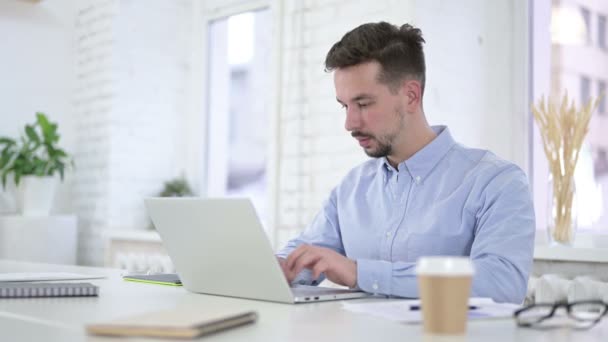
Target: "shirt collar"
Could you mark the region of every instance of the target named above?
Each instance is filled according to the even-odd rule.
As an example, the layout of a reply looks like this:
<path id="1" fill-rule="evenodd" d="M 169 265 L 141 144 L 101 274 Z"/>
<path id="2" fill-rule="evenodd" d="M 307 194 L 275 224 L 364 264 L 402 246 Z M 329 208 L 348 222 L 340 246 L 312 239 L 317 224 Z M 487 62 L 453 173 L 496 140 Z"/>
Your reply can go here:
<path id="1" fill-rule="evenodd" d="M 421 149 L 408 159 L 402 162 L 398 166 L 399 170 L 407 169 L 412 177 L 422 181 L 443 158 L 456 142 L 453 138 L 447 126 L 431 126 L 433 130 L 437 135 L 432 141 Z M 386 157 L 382 157 L 380 165 L 386 170 L 394 170 Z"/>

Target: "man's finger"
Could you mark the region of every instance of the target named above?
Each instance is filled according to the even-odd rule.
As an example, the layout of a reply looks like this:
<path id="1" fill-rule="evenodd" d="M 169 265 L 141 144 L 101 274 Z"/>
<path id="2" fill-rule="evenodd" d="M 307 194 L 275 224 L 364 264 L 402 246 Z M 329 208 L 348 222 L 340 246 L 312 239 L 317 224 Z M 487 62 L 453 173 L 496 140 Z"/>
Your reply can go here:
<path id="1" fill-rule="evenodd" d="M 286 266 L 288 269 L 292 269 L 295 261 L 299 256 L 307 251 L 309 247 L 309 245 L 304 244 L 295 249 L 288 257 L 286 261 Z"/>
<path id="2" fill-rule="evenodd" d="M 315 250 L 309 249 L 306 253 L 302 254 L 295 262 L 294 266 L 290 271 L 296 276 L 305 268 L 313 268 L 316 263 L 322 258 L 322 254 Z"/>
<path id="3" fill-rule="evenodd" d="M 288 269 L 286 267 L 286 261 L 284 258 L 278 257 L 277 256 L 277 261 L 279 264 L 282 272 L 286 278 L 288 281 L 289 279 Z"/>
<path id="4" fill-rule="evenodd" d="M 313 280 L 317 280 L 320 276 L 323 273 L 327 271 L 328 267 L 328 265 L 326 261 L 324 260 L 320 260 L 322 261 L 317 262 L 312 269 L 313 272 L 312 277 Z"/>

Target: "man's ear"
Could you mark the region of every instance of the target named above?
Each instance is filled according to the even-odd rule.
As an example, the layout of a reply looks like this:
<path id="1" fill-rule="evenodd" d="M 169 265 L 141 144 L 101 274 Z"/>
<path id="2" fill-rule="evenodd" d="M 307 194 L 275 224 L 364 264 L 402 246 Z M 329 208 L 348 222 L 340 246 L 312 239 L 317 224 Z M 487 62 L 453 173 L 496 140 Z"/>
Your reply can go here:
<path id="1" fill-rule="evenodd" d="M 422 102 L 422 89 L 420 81 L 416 80 L 405 80 L 402 85 L 402 90 L 405 96 L 406 104 L 408 111 L 417 109 L 421 106 Z"/>

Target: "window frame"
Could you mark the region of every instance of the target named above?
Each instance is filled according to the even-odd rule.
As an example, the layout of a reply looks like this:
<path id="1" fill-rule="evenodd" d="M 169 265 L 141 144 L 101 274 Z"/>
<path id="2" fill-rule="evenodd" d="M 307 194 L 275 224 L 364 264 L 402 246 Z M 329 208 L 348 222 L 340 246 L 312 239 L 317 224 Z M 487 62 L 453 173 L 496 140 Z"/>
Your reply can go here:
<path id="1" fill-rule="evenodd" d="M 277 246 L 276 222 L 278 222 L 278 194 L 279 188 L 278 179 L 280 144 L 280 116 L 283 94 L 280 84 L 281 79 L 283 54 L 282 47 L 282 33 L 284 4 L 279 0 L 246 0 L 241 2 L 212 5 L 208 5 L 204 2 L 195 1 L 193 14 L 194 18 L 193 22 L 198 23 L 192 28 L 198 32 L 197 37 L 198 41 L 193 44 L 200 45 L 196 54 L 199 70 L 196 74 L 201 76 L 194 80 L 200 101 L 197 105 L 196 109 L 187 122 L 188 127 L 199 127 L 197 136 L 191 136 L 189 140 L 190 148 L 196 151 L 194 161 L 196 170 L 195 175 L 199 180 L 198 187 L 202 196 L 207 194 L 207 176 L 208 155 L 205 147 L 208 140 L 207 110 L 209 102 L 209 94 L 208 90 L 209 76 L 208 64 L 209 26 L 211 22 L 246 12 L 267 9 L 271 10 L 272 30 L 272 54 L 270 66 L 270 93 L 274 94 L 270 101 L 268 149 L 268 158 L 266 167 L 268 192 L 268 215 L 265 228 L 272 246 Z"/>

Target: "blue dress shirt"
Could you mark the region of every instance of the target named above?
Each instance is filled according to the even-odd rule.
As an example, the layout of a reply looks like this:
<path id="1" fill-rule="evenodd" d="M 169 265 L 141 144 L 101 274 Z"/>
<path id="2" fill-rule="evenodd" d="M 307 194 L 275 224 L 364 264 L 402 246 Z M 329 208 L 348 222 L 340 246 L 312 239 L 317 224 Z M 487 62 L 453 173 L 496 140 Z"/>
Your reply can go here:
<path id="1" fill-rule="evenodd" d="M 446 126 L 434 126 L 437 137 L 414 155 L 394 168 L 383 158 L 369 160 L 350 171 L 338 186 L 334 188 L 322 209 L 306 229 L 276 255 L 285 258 L 301 244 L 310 244 L 329 248 L 357 262 L 357 286 L 366 292 L 403 297 L 419 297 L 414 264 L 419 257 L 436 255 L 453 256 L 470 256 L 476 271 L 473 281 L 471 295 L 477 297 L 490 297 L 499 302 L 522 303 L 526 294 L 528 278 L 532 263 L 535 229 L 534 209 L 526 175 L 520 168 L 485 150 L 468 148 L 456 143 Z M 301 283 L 315 284 L 310 271 L 305 269 L 295 280 Z"/>

